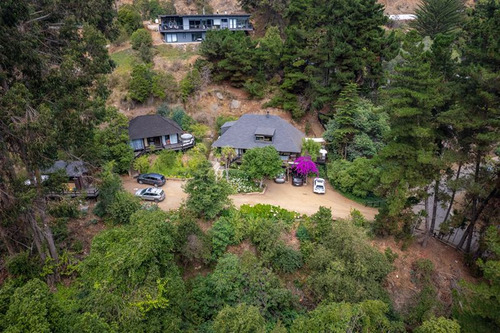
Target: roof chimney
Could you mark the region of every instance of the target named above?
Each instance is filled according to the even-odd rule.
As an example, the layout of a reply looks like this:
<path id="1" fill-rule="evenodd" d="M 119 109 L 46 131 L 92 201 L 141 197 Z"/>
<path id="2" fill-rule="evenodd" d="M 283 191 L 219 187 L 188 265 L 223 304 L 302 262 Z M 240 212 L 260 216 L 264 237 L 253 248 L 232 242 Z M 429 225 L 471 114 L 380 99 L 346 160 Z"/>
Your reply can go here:
<path id="1" fill-rule="evenodd" d="M 266 111 L 266 118 L 269 118 L 269 111 Z"/>

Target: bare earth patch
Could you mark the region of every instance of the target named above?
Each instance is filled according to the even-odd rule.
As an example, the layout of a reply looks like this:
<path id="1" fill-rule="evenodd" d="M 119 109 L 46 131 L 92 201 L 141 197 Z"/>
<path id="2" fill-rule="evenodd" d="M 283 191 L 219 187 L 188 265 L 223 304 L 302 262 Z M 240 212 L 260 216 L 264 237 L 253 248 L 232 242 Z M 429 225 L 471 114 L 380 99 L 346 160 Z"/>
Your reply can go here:
<path id="1" fill-rule="evenodd" d="M 400 246 L 391 238 L 375 239 L 371 244 L 383 252 L 388 246 L 394 252 L 398 254 L 398 258 L 394 262 L 395 269 L 388 276 L 386 282 L 386 288 L 390 295 L 396 310 L 401 311 L 405 309 L 407 305 L 411 303 L 420 290 L 417 287 L 412 281 L 412 266 L 415 261 L 419 259 L 428 259 L 433 262 L 435 270 L 435 276 L 434 280 L 439 299 L 448 309 L 451 305 L 452 301 L 452 289 L 456 287 L 457 283 L 462 279 L 472 282 L 476 281 L 474 280 L 465 264 L 461 253 L 433 238 L 429 239 L 428 245 L 425 249 L 417 242 L 413 242 L 406 251 L 402 251 Z"/>
<path id="2" fill-rule="evenodd" d="M 248 240 L 244 240 L 239 244 L 235 245 L 231 245 L 227 247 L 227 252 L 230 253 L 240 256 L 244 253 L 246 252 L 250 252 L 256 256 L 257 252 L 255 245 L 254 245 Z"/>

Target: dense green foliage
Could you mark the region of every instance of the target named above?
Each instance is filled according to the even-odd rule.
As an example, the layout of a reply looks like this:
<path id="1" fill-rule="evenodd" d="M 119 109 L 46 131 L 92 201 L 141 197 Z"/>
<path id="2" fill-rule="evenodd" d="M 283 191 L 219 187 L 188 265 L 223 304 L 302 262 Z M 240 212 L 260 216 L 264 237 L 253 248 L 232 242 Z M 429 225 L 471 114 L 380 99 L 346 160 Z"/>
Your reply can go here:
<path id="1" fill-rule="evenodd" d="M 229 202 L 228 195 L 232 192 L 230 187 L 223 179 L 217 180 L 211 165 L 209 162 L 204 162 L 199 165 L 192 178 L 185 185 L 184 190 L 189 196 L 186 202 L 187 207 L 201 217 L 212 219 L 218 215 Z"/>
<path id="2" fill-rule="evenodd" d="M 133 32 L 142 27 L 142 22 L 141 17 L 138 11 L 132 6 L 128 5 L 125 5 L 120 7 L 118 11 L 118 22 L 124 29 L 130 36 Z"/>
<path id="3" fill-rule="evenodd" d="M 435 38 L 437 34 L 446 34 L 458 29 L 463 19 L 465 9 L 463 1 L 459 0 L 422 0 L 415 12 L 417 17 L 416 20 L 411 25 L 423 36 L 430 36 L 431 38 Z"/>
<path id="4" fill-rule="evenodd" d="M 132 33 L 131 38 L 130 36 L 131 44 L 133 49 L 138 50 L 143 46 L 147 47 L 151 47 L 153 43 L 151 35 L 148 31 L 148 30 L 141 28 L 143 29 L 139 29 Z"/>
<path id="5" fill-rule="evenodd" d="M 389 310 L 387 305 L 380 301 L 365 301 L 357 304 L 343 303 L 326 303 L 322 304 L 305 316 L 301 317 L 294 322 L 291 328 L 290 332 L 294 333 L 307 332 L 388 332 L 395 331 L 402 326 L 390 322 L 386 315 Z"/>
<path id="6" fill-rule="evenodd" d="M 242 0 L 241 5 L 260 16 L 254 21 L 267 30 L 261 39 L 230 30 L 210 31 L 200 48 L 203 59 L 198 59 L 178 85 L 172 74 L 153 70 L 150 34 L 142 28 L 142 20 L 174 12 L 173 3 L 156 0 L 137 0 L 116 10 L 113 1 L 4 0 L 0 5 L 0 251 L 2 262 L 0 294 L 0 331 L 4 332 L 350 332 L 497 332 L 500 326 L 499 237 L 499 146 L 500 1 L 481 0 L 463 13 L 459 1 L 426 0 L 417 12 L 416 30 L 385 30 L 383 8 L 376 1 Z M 361 197 L 383 196 L 386 202 L 373 224 L 355 210 L 348 219 L 333 220 L 331 211 L 324 207 L 310 217 L 269 205 L 230 207 L 231 186 L 215 176 L 206 146 L 199 145 L 185 153 L 162 151 L 151 165 L 146 155 L 133 163 L 140 171 L 158 171 L 176 177 L 192 177 L 185 186 L 188 197 L 180 209 L 167 212 L 140 202 L 123 188 L 119 174 L 128 171 L 133 155 L 128 142 L 127 118 L 106 105 L 110 92 L 106 75 L 125 62 L 131 70 L 129 96 L 122 102 L 178 102 L 180 97 L 191 113 L 191 98 L 204 91 L 211 78 L 244 88 L 251 98 L 270 98 L 269 106 L 281 106 L 298 119 L 310 110 L 321 110 L 321 119 L 330 118 L 325 135 L 330 161 L 321 171 L 337 189 Z M 409 273 L 417 291 L 399 314 L 388 296 L 386 278 L 393 265 L 408 257 L 373 247 L 367 235 L 392 233 L 410 240 L 416 224 L 425 220 L 423 244 L 436 232 L 436 209 L 448 204 L 446 227 L 439 230 L 464 229 L 459 245 L 482 277 L 479 283 L 460 282 L 454 292 L 452 312 L 440 303 L 442 280 L 430 260 L 416 260 Z M 49 201 L 46 194 L 63 188 L 69 177 L 60 171 L 42 182 L 44 171 L 59 159 L 83 161 L 90 175 L 86 179 L 100 190 L 96 207 L 80 198 Z M 272 147 L 247 150 L 241 169 L 250 183 L 281 172 L 282 160 Z M 163 106 L 157 110 L 200 139 L 207 137 L 207 125 L 196 123 L 183 109 Z M 120 54 L 134 57 L 109 59 L 107 43 L 130 36 L 133 49 Z M 194 53 L 156 46 L 155 53 L 181 52 L 186 58 Z M 319 146 L 306 142 L 303 153 L 313 156 Z M 196 0 L 194 6 L 212 11 L 205 0 Z M 460 194 L 461 207 L 452 206 L 455 194 Z M 230 118 L 218 118 L 216 130 Z M 423 202 L 424 211 L 416 212 L 415 205 Z M 226 150 L 223 157 L 229 159 L 235 152 Z"/>
<path id="7" fill-rule="evenodd" d="M 389 130 L 388 118 L 386 114 L 374 106 L 370 101 L 359 98 L 358 93 L 357 85 L 353 84 L 348 84 L 342 91 L 335 105 L 335 112 L 331 120 L 328 122 L 326 130 L 323 135 L 328 144 L 331 157 L 345 159 L 351 161 L 360 157 L 373 157 L 384 146 L 384 138 Z"/>
<path id="8" fill-rule="evenodd" d="M 264 178 L 271 178 L 277 176 L 282 170 L 282 161 L 276 148 L 270 145 L 271 146 L 259 147 L 247 150 L 243 156 L 242 169 L 246 171 L 253 179 L 260 181 L 260 187 L 262 187 Z"/>
<path id="9" fill-rule="evenodd" d="M 129 90 L 129 95 L 132 100 L 142 103 L 146 102 L 150 98 L 155 97 L 161 99 L 166 99 L 169 101 L 175 101 L 178 96 L 178 87 L 174 77 L 170 74 L 157 72 L 153 70 L 151 64 L 137 64 L 132 68 Z"/>
<path id="10" fill-rule="evenodd" d="M 351 162 L 341 159 L 333 161 L 328 164 L 327 174 L 329 180 L 334 187 L 344 192 L 350 193 L 361 198 L 365 198 L 372 195 L 379 182 L 379 177 L 380 171 L 372 160 L 367 159 L 363 157 L 364 158 L 358 158 Z"/>

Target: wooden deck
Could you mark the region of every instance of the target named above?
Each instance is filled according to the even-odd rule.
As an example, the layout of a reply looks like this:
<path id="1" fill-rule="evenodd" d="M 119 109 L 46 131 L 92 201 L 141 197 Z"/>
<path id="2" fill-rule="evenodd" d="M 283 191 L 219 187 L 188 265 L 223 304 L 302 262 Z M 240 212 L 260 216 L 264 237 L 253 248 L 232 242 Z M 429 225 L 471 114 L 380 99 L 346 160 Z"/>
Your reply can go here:
<path id="1" fill-rule="evenodd" d="M 84 197 L 88 199 L 93 199 L 97 198 L 99 194 L 99 190 L 97 188 L 91 187 L 90 188 L 79 190 L 75 190 L 71 191 L 67 190 L 55 192 L 51 192 L 46 195 L 50 198 L 67 197 L 75 198 L 76 197 Z"/>
<path id="2" fill-rule="evenodd" d="M 171 150 L 175 151 L 184 150 L 194 147 L 195 142 L 194 137 L 190 142 L 186 143 L 169 144 L 163 145 L 148 146 L 142 150 L 136 151 L 134 153 L 136 158 L 146 153 L 167 149 L 165 150 Z"/>

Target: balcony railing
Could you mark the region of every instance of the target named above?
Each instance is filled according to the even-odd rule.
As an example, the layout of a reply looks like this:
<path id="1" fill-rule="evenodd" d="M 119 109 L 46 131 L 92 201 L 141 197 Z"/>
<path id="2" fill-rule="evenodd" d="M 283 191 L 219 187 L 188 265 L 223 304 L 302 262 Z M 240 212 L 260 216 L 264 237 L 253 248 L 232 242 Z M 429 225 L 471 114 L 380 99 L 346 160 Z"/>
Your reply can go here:
<path id="1" fill-rule="evenodd" d="M 200 30 L 204 31 L 213 30 L 225 29 L 236 30 L 253 30 L 253 25 L 249 23 L 247 24 L 239 24 L 234 28 L 230 28 L 228 24 L 224 24 L 220 26 L 198 25 L 189 25 L 189 29 L 184 29 L 184 25 L 178 25 L 160 24 L 160 32 L 175 31 L 183 31 L 187 32 L 190 30 Z"/>

